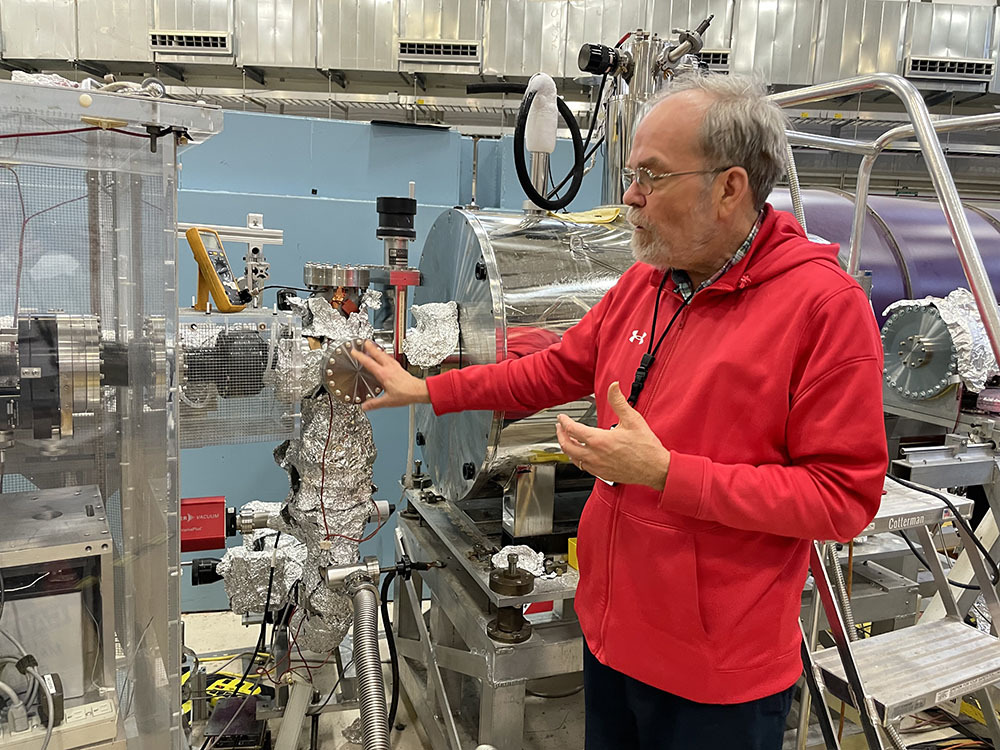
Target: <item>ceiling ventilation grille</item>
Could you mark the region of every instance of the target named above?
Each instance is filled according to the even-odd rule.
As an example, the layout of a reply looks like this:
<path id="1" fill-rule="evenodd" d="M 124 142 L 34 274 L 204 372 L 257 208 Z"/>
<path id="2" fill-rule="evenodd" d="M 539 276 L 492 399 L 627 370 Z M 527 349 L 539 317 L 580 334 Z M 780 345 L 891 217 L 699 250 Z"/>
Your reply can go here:
<path id="1" fill-rule="evenodd" d="M 230 35 L 225 32 L 191 31 L 151 31 L 150 36 L 150 46 L 153 51 L 177 54 L 231 54 Z"/>
<path id="2" fill-rule="evenodd" d="M 480 58 L 478 42 L 420 41 L 399 41 L 399 61 L 456 64 L 470 64 L 479 63 Z"/>
<path id="3" fill-rule="evenodd" d="M 995 64 L 992 60 L 984 59 L 961 59 L 930 57 L 911 57 L 908 61 L 906 73 L 907 77 L 961 80 L 986 81 L 992 80 L 995 70 Z"/>
<path id="4" fill-rule="evenodd" d="M 702 50 L 698 55 L 699 59 L 711 69 L 719 71 L 729 71 L 730 50 Z"/>

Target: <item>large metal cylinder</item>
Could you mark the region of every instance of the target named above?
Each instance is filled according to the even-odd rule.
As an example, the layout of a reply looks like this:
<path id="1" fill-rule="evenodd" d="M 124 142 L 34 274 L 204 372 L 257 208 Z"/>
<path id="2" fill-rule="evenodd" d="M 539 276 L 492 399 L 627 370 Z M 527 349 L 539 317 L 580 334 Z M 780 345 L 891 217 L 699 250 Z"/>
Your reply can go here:
<path id="1" fill-rule="evenodd" d="M 598 301 L 632 263 L 627 224 L 620 220 L 610 224 L 578 224 L 544 216 L 463 211 L 455 209 L 440 215 L 427 236 L 420 263 L 423 285 L 416 290 L 415 303 L 454 300 L 459 304 L 460 348 L 453 366 L 492 363 L 528 354 L 554 343 Z M 450 499 L 457 500 L 483 489 L 492 478 L 504 484 L 517 465 L 535 462 L 559 450 L 555 435 L 555 414 L 560 411 L 593 424 L 593 404 L 589 399 L 531 415 L 472 411 L 436 418 L 429 406 L 418 408 L 417 429 L 425 438 L 424 455 L 436 487 Z"/>
<path id="2" fill-rule="evenodd" d="M 579 321 L 633 262 L 629 244 L 631 229 L 620 219 L 611 224 L 579 224 L 543 216 L 455 210 L 441 214 L 428 235 L 420 264 L 424 285 L 416 289 L 415 304 L 453 300 L 459 304 L 460 350 L 446 367 L 486 364 L 528 354 L 558 341 L 564 331 Z M 593 424 L 592 401 L 586 400 L 529 415 L 473 411 L 436 418 L 429 406 L 418 408 L 417 429 L 424 437 L 423 457 L 436 486 L 448 499 L 457 500 L 482 492 L 492 480 L 505 486 L 517 466 L 545 460 L 545 453 L 559 453 L 554 424 L 559 411 Z M 883 322 L 882 311 L 893 301 L 930 295 L 943 297 L 956 288 L 968 286 L 942 212 L 934 200 L 872 196 L 862 241 L 861 268 L 873 272 L 872 302 L 877 317 Z M 803 201 L 810 233 L 841 245 L 842 264 L 846 261 L 853 216 L 853 196 L 837 189 L 803 190 Z M 967 203 L 966 210 L 989 275 L 1000 283 L 1000 207 Z M 769 199 L 776 208 L 791 210 L 788 190 L 779 189 Z"/>

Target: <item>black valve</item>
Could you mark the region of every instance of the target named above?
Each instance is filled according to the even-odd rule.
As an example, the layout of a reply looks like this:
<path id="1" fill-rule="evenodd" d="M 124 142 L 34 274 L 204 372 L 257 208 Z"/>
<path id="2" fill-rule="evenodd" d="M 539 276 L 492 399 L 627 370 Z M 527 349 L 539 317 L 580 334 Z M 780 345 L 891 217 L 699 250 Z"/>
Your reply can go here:
<path id="1" fill-rule="evenodd" d="M 471 480 L 475 477 L 476 471 L 475 465 L 471 462 L 467 462 L 463 464 L 462 472 L 463 478 L 467 480 Z"/>

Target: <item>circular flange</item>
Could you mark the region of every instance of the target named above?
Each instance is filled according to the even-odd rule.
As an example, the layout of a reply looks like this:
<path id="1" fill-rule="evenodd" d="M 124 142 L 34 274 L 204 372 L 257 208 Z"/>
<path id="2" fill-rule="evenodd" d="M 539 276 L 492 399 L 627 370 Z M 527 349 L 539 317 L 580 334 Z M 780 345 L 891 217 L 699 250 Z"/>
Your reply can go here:
<path id="1" fill-rule="evenodd" d="M 345 340 L 330 349 L 323 367 L 324 386 L 335 400 L 345 403 L 359 404 L 381 394 L 382 388 L 375 376 L 368 372 L 351 354 L 354 349 L 363 350 L 366 339 L 357 338 Z"/>
<path id="2" fill-rule="evenodd" d="M 908 400 L 921 400 L 935 397 L 948 388 L 957 372 L 957 355 L 951 335 L 937 308 L 933 306 L 915 305 L 897 309 L 887 320 L 881 331 L 884 354 L 884 379 L 887 385 Z"/>
<path id="3" fill-rule="evenodd" d="M 526 621 L 522 622 L 520 628 L 509 632 L 501 628 L 501 618 L 499 616 L 487 624 L 487 634 L 494 640 L 505 643 L 520 643 L 529 639 L 532 632 L 532 625 Z"/>
<path id="4" fill-rule="evenodd" d="M 345 287 L 345 288 L 365 288 L 369 286 L 370 271 L 367 267 L 333 265 L 323 263 L 309 262 L 304 265 L 303 278 L 306 286 L 315 289 Z"/>
<path id="5" fill-rule="evenodd" d="M 490 571 L 489 586 L 494 592 L 506 596 L 523 596 L 532 592 L 534 585 L 534 575 L 520 568 L 516 569 L 513 575 L 505 568 L 498 568 Z"/>

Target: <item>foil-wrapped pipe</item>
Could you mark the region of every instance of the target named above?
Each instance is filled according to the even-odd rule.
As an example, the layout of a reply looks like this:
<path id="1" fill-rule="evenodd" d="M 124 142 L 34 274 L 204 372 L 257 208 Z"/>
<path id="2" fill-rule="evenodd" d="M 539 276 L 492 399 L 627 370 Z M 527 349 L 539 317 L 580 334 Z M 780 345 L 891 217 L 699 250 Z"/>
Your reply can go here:
<path id="1" fill-rule="evenodd" d="M 361 714 L 363 727 L 363 745 L 366 750 L 390 750 L 389 732 L 384 683 L 378 643 L 378 594 L 370 579 L 359 574 L 348 586 L 354 605 L 354 655 L 355 667 L 358 678 Z"/>

